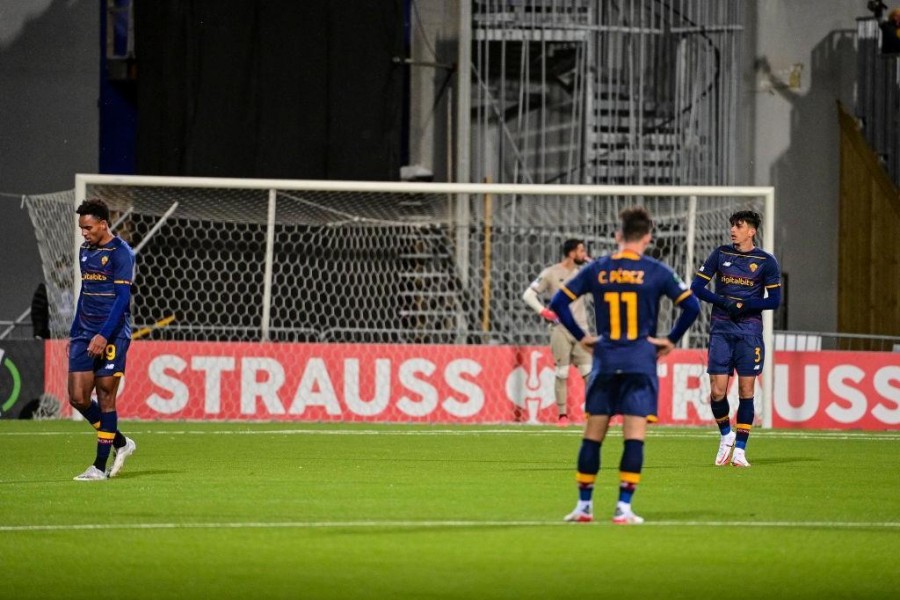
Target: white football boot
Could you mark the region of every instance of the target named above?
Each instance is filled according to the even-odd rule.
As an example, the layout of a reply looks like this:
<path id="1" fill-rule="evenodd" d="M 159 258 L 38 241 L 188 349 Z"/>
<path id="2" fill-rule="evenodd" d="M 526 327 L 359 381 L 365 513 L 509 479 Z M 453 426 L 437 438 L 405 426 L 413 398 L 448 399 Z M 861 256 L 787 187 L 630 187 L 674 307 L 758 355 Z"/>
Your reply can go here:
<path id="1" fill-rule="evenodd" d="M 630 506 L 626 508 L 620 505 L 617 505 L 612 521 L 614 524 L 623 525 L 638 525 L 644 523 L 644 519 L 636 514 L 631 510 Z"/>
<path id="2" fill-rule="evenodd" d="M 72 478 L 77 481 L 100 481 L 108 479 L 105 473 L 91 464 L 82 474 Z"/>
<path id="3" fill-rule="evenodd" d="M 745 449 L 735 448 L 733 454 L 731 461 L 731 465 L 735 467 L 743 467 L 748 468 L 752 466 L 747 460 L 745 454 Z"/>
<path id="4" fill-rule="evenodd" d="M 728 464 L 735 443 L 736 433 L 733 431 L 728 434 L 721 436 L 719 447 L 715 461 L 715 466 L 722 466 Z"/>
<path id="5" fill-rule="evenodd" d="M 112 466 L 109 472 L 109 478 L 116 477 L 123 467 L 127 458 L 131 456 L 136 451 L 136 443 L 131 438 L 125 437 L 126 441 L 125 445 L 118 449 L 116 449 L 116 455 Z"/>

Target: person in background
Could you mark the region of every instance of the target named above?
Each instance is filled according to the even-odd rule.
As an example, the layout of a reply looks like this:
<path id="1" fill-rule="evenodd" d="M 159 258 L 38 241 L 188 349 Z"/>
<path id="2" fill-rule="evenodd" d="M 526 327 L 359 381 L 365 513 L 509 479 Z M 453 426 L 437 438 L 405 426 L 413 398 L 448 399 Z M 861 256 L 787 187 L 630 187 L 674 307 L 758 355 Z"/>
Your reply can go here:
<path id="1" fill-rule="evenodd" d="M 33 337 L 36 339 L 47 339 L 51 338 L 50 331 L 49 305 L 46 286 L 44 283 L 40 283 L 37 287 L 33 295 L 31 303 L 31 319 L 33 331 Z"/>
<path id="2" fill-rule="evenodd" d="M 881 50 L 883 54 L 896 54 L 900 53 L 900 8 L 893 8 L 884 15 L 888 7 L 879 0 L 871 0 L 867 6 L 879 22 L 879 27 L 881 30 Z"/>
<path id="3" fill-rule="evenodd" d="M 540 296 L 545 295 L 552 297 L 564 283 L 576 275 L 581 267 L 588 261 L 584 241 L 579 239 L 567 239 L 562 246 L 562 261 L 546 267 L 524 292 L 523 299 L 532 309 L 549 323 L 551 352 L 556 365 L 554 391 L 558 414 L 558 426 L 568 426 L 567 399 L 570 365 L 575 366 L 583 378 L 587 378 L 591 370 L 592 358 L 590 352 L 575 340 L 566 328 L 560 325 L 556 314 L 542 303 Z M 587 316 L 583 301 L 579 300 L 571 308 L 576 320 L 582 329 L 587 330 Z"/>

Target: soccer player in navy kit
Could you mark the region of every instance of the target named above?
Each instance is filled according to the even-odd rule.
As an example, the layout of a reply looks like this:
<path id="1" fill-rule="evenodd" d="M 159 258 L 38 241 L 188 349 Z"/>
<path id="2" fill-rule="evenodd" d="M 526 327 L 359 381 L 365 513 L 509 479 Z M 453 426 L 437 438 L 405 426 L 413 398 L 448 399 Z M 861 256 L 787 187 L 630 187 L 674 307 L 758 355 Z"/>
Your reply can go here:
<path id="1" fill-rule="evenodd" d="M 601 446 L 613 414 L 623 414 L 624 451 L 621 457 L 619 495 L 612 521 L 617 524 L 640 524 L 644 520 L 632 511 L 631 500 L 641 476 L 647 420 L 657 415 L 658 393 L 657 359 L 669 353 L 699 314 L 700 305 L 687 286 L 670 267 L 643 254 L 651 240 L 652 219 L 644 207 L 632 207 L 622 211 L 620 228 L 615 235 L 620 248 L 616 254 L 598 259 L 583 268 L 554 295 L 550 307 L 574 337 L 587 347 L 593 347 L 594 366 L 586 391 L 585 411 L 588 416 L 577 461 L 578 502 L 574 511 L 565 517 L 566 522 L 589 522 L 593 520 L 592 494 L 600 463 Z M 570 302 L 587 293 L 593 296 L 598 337 L 588 336 L 576 323 L 569 308 Z M 655 337 L 661 296 L 670 297 L 682 311 L 671 331 L 664 337 Z"/>
<path id="2" fill-rule="evenodd" d="M 131 338 L 130 312 L 129 308 L 134 267 L 134 253 L 128 244 L 109 230 L 109 209 L 103 200 L 91 199 L 82 202 L 76 211 L 79 216 L 79 227 L 84 240 L 78 255 L 82 283 L 75 316 L 70 330 L 68 387 L 69 401 L 97 431 L 97 449 L 94 463 L 74 479 L 80 481 L 99 481 L 118 475 L 126 459 L 134 453 L 137 444 L 117 430 L 116 396 L 120 380 L 124 373 L 127 353 Z M 114 462 L 107 476 L 106 465 L 113 446 L 117 450 Z M 91 400 L 91 394 L 96 389 L 98 403 Z"/>
<path id="3" fill-rule="evenodd" d="M 738 211 L 729 218 L 732 244 L 716 248 L 695 275 L 690 289 L 701 299 L 712 304 L 708 365 L 711 387 L 711 408 L 721 434 L 715 465 L 731 464 L 737 467 L 750 467 L 745 450 L 754 419 L 754 392 L 756 377 L 761 373 L 765 359 L 761 311 L 777 309 L 781 298 L 781 278 L 779 266 L 774 256 L 754 246 L 753 240 L 761 221 L 760 215 L 752 211 Z M 736 431 L 732 432 L 726 395 L 730 376 L 735 370 L 738 374 L 739 402 L 736 418 Z M 707 283 L 715 280 L 714 291 L 707 289 Z"/>

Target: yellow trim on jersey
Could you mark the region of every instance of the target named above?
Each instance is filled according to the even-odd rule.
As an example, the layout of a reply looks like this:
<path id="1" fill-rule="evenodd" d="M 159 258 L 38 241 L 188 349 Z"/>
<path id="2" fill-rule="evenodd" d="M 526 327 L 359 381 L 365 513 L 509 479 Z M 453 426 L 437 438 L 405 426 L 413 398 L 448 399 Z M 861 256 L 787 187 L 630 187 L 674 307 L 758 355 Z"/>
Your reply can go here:
<path id="1" fill-rule="evenodd" d="M 641 473 L 635 473 L 620 471 L 619 476 L 620 481 L 628 483 L 637 484 L 640 482 L 641 477 Z"/>
<path id="2" fill-rule="evenodd" d="M 578 472 L 576 474 L 576 482 L 586 484 L 592 484 L 596 481 L 597 475 L 595 474 L 589 474 Z"/>
<path id="3" fill-rule="evenodd" d="M 114 280 L 113 283 L 116 284 L 121 284 L 130 285 L 131 283 L 131 281 L 127 280 Z"/>
<path id="4" fill-rule="evenodd" d="M 775 288 L 777 287 L 781 287 L 781 286 L 780 282 L 779 284 L 774 284 L 766 286 L 764 287 L 767 289 Z"/>
<path id="5" fill-rule="evenodd" d="M 578 297 L 564 286 L 560 286 L 560 291 L 564 292 L 570 299 L 575 300 L 578 298 Z"/>
<path id="6" fill-rule="evenodd" d="M 674 304 L 678 304 L 683 300 L 692 294 L 691 290 L 687 290 L 678 297 L 674 302 Z"/>
<path id="7" fill-rule="evenodd" d="M 711 281 L 712 278 L 705 275 L 705 274 L 698 272 L 697 271 L 694 275 L 699 276 L 707 280 L 707 281 Z"/>
<path id="8" fill-rule="evenodd" d="M 624 250 L 611 256 L 612 259 L 622 259 L 639 260 L 641 257 L 641 255 L 631 250 Z"/>
<path id="9" fill-rule="evenodd" d="M 647 423 L 657 423 L 659 419 L 656 415 L 651 414 L 646 416 L 646 419 Z"/>
<path id="10" fill-rule="evenodd" d="M 123 377 L 124 375 L 124 373 L 122 372 L 115 372 L 113 375 L 113 377 Z"/>
<path id="11" fill-rule="evenodd" d="M 97 435 L 99 439 L 111 440 L 115 438 L 115 432 L 111 432 L 99 431 L 98 430 Z"/>

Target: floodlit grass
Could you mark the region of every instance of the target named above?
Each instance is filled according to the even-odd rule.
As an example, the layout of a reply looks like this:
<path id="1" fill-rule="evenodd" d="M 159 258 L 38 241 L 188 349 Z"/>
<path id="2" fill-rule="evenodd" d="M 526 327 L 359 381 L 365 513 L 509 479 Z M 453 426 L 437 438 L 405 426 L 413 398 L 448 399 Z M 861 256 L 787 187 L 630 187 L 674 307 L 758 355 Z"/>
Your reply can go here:
<path id="1" fill-rule="evenodd" d="M 574 463 L 581 436 L 577 428 L 296 424 L 124 423 L 122 428 L 139 446 L 119 478 L 98 484 L 72 481 L 93 459 L 94 435 L 83 422 L 0 422 L 0 597 L 7 598 L 364 598 L 687 598 L 735 596 L 749 598 L 889 598 L 900 590 L 900 478 L 895 467 L 900 456 L 899 433 L 754 431 L 748 448 L 751 470 L 712 466 L 718 439 L 710 430 L 653 428 L 647 443 L 643 479 L 635 496 L 634 509 L 648 520 L 644 526 L 620 527 L 608 523 L 615 500 L 622 433 L 615 429 L 605 444 L 595 500 L 597 523 L 564 525 L 560 520 L 575 504 Z"/>

